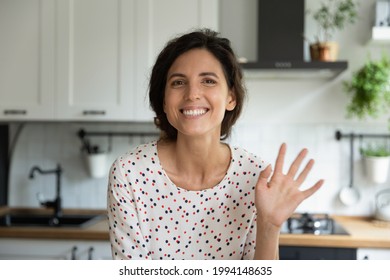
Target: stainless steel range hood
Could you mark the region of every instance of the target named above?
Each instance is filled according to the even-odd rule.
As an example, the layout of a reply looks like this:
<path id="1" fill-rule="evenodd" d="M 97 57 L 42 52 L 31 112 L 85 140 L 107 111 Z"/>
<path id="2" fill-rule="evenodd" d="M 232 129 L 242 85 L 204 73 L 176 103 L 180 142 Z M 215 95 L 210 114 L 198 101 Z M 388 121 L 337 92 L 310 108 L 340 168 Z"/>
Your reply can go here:
<path id="1" fill-rule="evenodd" d="M 348 67 L 347 61 L 324 62 L 318 61 L 310 61 L 304 58 L 305 50 L 304 38 L 305 12 L 305 0 L 248 0 L 244 1 L 228 0 L 224 0 L 220 2 L 221 4 L 221 23 L 220 21 L 221 34 L 231 39 L 233 46 L 243 62 L 242 63 L 244 69 L 249 71 L 251 76 L 281 78 L 302 78 L 309 77 L 330 78 L 339 74 Z"/>

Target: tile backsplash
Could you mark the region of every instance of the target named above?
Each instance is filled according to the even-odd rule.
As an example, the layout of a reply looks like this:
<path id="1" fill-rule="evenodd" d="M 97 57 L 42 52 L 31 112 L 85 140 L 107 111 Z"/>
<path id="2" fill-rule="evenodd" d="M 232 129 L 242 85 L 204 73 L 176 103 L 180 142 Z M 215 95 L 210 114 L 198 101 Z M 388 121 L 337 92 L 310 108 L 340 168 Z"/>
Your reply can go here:
<path id="1" fill-rule="evenodd" d="M 356 140 L 354 156 L 354 177 L 355 187 L 361 192 L 361 199 L 358 204 L 346 207 L 338 200 L 338 194 L 341 188 L 349 185 L 349 166 L 350 148 L 348 139 L 336 140 L 335 135 L 336 130 L 340 130 L 344 133 L 388 133 L 379 125 L 364 126 L 360 125 L 318 124 L 256 124 L 247 122 L 237 124 L 229 141 L 232 145 L 239 145 L 256 154 L 273 165 L 279 147 L 282 142 L 286 142 L 288 146 L 286 161 L 286 167 L 303 147 L 309 148 L 308 159 L 313 158 L 316 162 L 313 169 L 303 187 L 309 187 L 319 179 L 325 179 L 325 184 L 316 194 L 301 204 L 297 211 L 323 212 L 337 214 L 360 215 L 373 215 L 375 193 L 382 189 L 387 187 L 387 183 L 379 185 L 375 185 L 365 179 L 361 157 L 358 151 L 360 143 Z M 15 124 L 11 125 L 11 140 L 16 139 L 11 161 L 10 175 L 9 206 L 40 207 L 36 194 L 40 193 L 44 195 L 45 199 L 52 199 L 55 195 L 55 176 L 51 174 L 47 175 L 37 174 L 34 179 L 29 179 L 28 175 L 31 168 L 36 165 L 44 169 L 53 169 L 58 162 L 63 168 L 62 185 L 63 208 L 106 208 L 107 175 L 101 178 L 91 178 L 88 173 L 81 150 L 82 144 L 76 133 L 82 128 L 88 131 L 102 131 L 125 132 L 136 131 L 143 132 L 156 130 L 152 124 L 95 124 L 73 123 L 28 123 L 23 125 Z M 100 137 L 90 136 L 93 145 L 99 145 L 101 149 L 106 151 L 110 149 L 107 164 L 107 174 L 111 163 L 120 155 L 138 144 L 153 140 L 156 137 L 112 137 L 110 142 L 109 136 Z M 19 137 L 15 137 L 18 128 L 22 128 Z"/>
<path id="2" fill-rule="evenodd" d="M 139 124 L 84 124 L 74 123 L 70 124 L 33 123 L 24 125 L 18 138 L 12 156 L 10 172 L 9 206 L 22 206 L 39 207 L 36 193 L 42 193 L 47 200 L 55 197 L 55 175 L 51 174 L 46 175 L 36 174 L 35 179 L 29 179 L 28 175 L 32 167 L 36 165 L 45 170 L 56 168 L 57 162 L 63 168 L 61 193 L 63 200 L 63 207 L 70 208 L 105 208 L 106 202 L 107 176 L 100 178 L 91 178 L 87 169 L 84 154 L 81 150 L 83 144 L 77 134 L 81 128 L 87 131 L 122 132 L 136 131 L 142 132 L 155 130 L 153 125 Z M 153 137 L 111 137 L 111 143 L 109 137 L 103 136 L 91 136 L 90 140 L 92 145 L 98 145 L 102 151 L 108 151 L 107 167 L 107 175 L 111 163 L 122 153 L 143 142 L 152 140 Z M 13 125 L 11 134 L 15 135 L 18 125 Z"/>

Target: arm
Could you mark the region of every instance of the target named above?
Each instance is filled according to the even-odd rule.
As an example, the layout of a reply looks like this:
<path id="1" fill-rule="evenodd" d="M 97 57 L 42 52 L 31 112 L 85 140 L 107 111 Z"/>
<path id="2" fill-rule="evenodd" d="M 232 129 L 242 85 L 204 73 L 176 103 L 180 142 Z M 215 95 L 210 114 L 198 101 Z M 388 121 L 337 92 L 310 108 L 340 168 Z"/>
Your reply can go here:
<path id="1" fill-rule="evenodd" d="M 301 164 L 307 153 L 306 148 L 301 151 L 291 165 L 287 173 L 283 175 L 283 167 L 286 150 L 286 145 L 282 144 L 277 157 L 274 171 L 271 178 L 272 169 L 270 165 L 264 170 L 260 174 L 258 182 L 256 186 L 256 194 L 255 201 L 257 212 L 257 227 L 255 259 L 278 259 L 279 237 L 280 229 L 283 223 L 290 217 L 301 202 L 315 193 L 323 185 L 323 180 L 320 180 L 307 190 L 301 191 L 298 189 L 304 182 L 315 161 L 310 160 L 300 174 L 296 177 L 298 171 Z"/>
<path id="2" fill-rule="evenodd" d="M 107 202 L 109 226 L 109 232 L 112 251 L 112 255 L 114 259 L 149 259 L 149 253 L 150 254 L 145 245 L 146 244 L 141 231 L 137 212 L 129 183 L 122 174 L 121 169 L 121 164 L 117 160 L 111 168 L 109 178 Z"/>

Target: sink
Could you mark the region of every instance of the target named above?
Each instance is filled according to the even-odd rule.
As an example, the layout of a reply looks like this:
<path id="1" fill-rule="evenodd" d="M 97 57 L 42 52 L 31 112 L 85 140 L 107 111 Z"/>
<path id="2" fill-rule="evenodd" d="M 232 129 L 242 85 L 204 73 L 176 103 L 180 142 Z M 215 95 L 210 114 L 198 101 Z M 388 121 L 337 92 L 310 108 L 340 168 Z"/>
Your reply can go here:
<path id="1" fill-rule="evenodd" d="M 61 217 L 55 218 L 51 215 L 45 214 L 32 214 L 24 213 L 26 214 L 16 213 L 8 213 L 0 216 L 0 227 L 20 226 L 25 227 L 84 227 L 91 225 L 105 218 L 105 215 L 92 215 L 80 214 L 82 215 L 72 214 L 62 215 Z"/>

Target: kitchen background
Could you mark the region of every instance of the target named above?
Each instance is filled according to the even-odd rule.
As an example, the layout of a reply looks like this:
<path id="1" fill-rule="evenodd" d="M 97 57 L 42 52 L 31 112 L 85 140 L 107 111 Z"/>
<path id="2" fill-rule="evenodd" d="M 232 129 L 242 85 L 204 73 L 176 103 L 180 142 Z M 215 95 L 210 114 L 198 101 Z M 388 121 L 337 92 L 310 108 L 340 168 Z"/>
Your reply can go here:
<path id="1" fill-rule="evenodd" d="M 274 162 L 279 146 L 283 142 L 288 143 L 288 153 L 287 162 L 291 162 L 300 149 L 307 147 L 309 151 L 309 156 L 317 161 L 304 187 L 308 187 L 321 178 L 325 179 L 325 185 L 312 197 L 299 206 L 298 211 L 354 215 L 372 215 L 374 210 L 374 197 L 378 191 L 388 187 L 388 182 L 378 185 L 371 183 L 365 178 L 360 155 L 358 151 L 359 145 L 355 145 L 355 186 L 361 193 L 361 199 L 356 205 L 344 206 L 338 199 L 339 190 L 349 184 L 349 143 L 347 139 L 335 140 L 335 133 L 338 129 L 344 133 L 388 133 L 387 117 L 374 120 L 360 121 L 346 118 L 347 96 L 342 87 L 342 83 L 350 78 L 353 72 L 362 66 L 369 55 L 374 59 L 381 57 L 382 53 L 389 54 L 389 45 L 375 43 L 370 40 L 371 30 L 375 17 L 375 0 L 360 1 L 359 10 L 359 19 L 355 24 L 347 26 L 342 32 L 336 33 L 335 39 L 340 45 L 339 59 L 348 61 L 348 69 L 336 77 L 326 78 L 314 73 L 265 76 L 252 71 L 245 71 L 248 97 L 244 113 L 235 128 L 232 137 L 228 141 L 233 145 L 241 145 L 269 162 Z M 12 152 L 9 175 L 9 192 L 8 205 L 13 206 L 40 207 L 36 195 L 39 191 L 47 198 L 55 197 L 55 175 L 38 175 L 33 179 L 28 178 L 29 170 L 36 165 L 44 169 L 53 169 L 58 162 L 63 167 L 62 186 L 63 208 L 95 208 L 102 209 L 106 207 L 107 175 L 100 178 L 91 178 L 88 173 L 81 149 L 82 143 L 77 134 L 80 129 L 87 131 L 101 132 L 156 131 L 151 123 L 138 123 L 129 118 L 127 122 L 65 121 L 55 122 L 51 120 L 23 121 L 10 121 L 10 152 Z M 106 167 L 107 173 L 110 165 L 115 158 L 139 144 L 154 139 L 150 136 L 120 137 L 91 136 L 87 138 L 106 152 L 110 146 Z M 189 30 L 192 26 L 174 24 L 154 39 L 153 51 L 158 50 L 167 39 L 176 34 Z M 142 94 L 146 94 L 147 72 L 136 70 Z M 313 38 L 315 28 L 311 19 L 307 18 L 305 22 L 306 37 Z M 137 105 L 129 105 L 130 110 L 143 110 L 147 105 L 139 109 L 138 105 L 147 101 L 143 98 L 138 98 Z M 223 32 L 223 28 L 218 20 L 210 18 L 211 26 Z M 306 0 L 307 9 L 319 7 L 320 1 Z M 146 59 L 150 68 L 154 57 Z M 210 1 L 208 5 L 218 5 L 218 1 Z M 135 61 L 142 64 L 142 56 Z M 157 11 L 160 4 L 154 3 Z M 151 121 L 151 114 L 146 113 Z"/>

